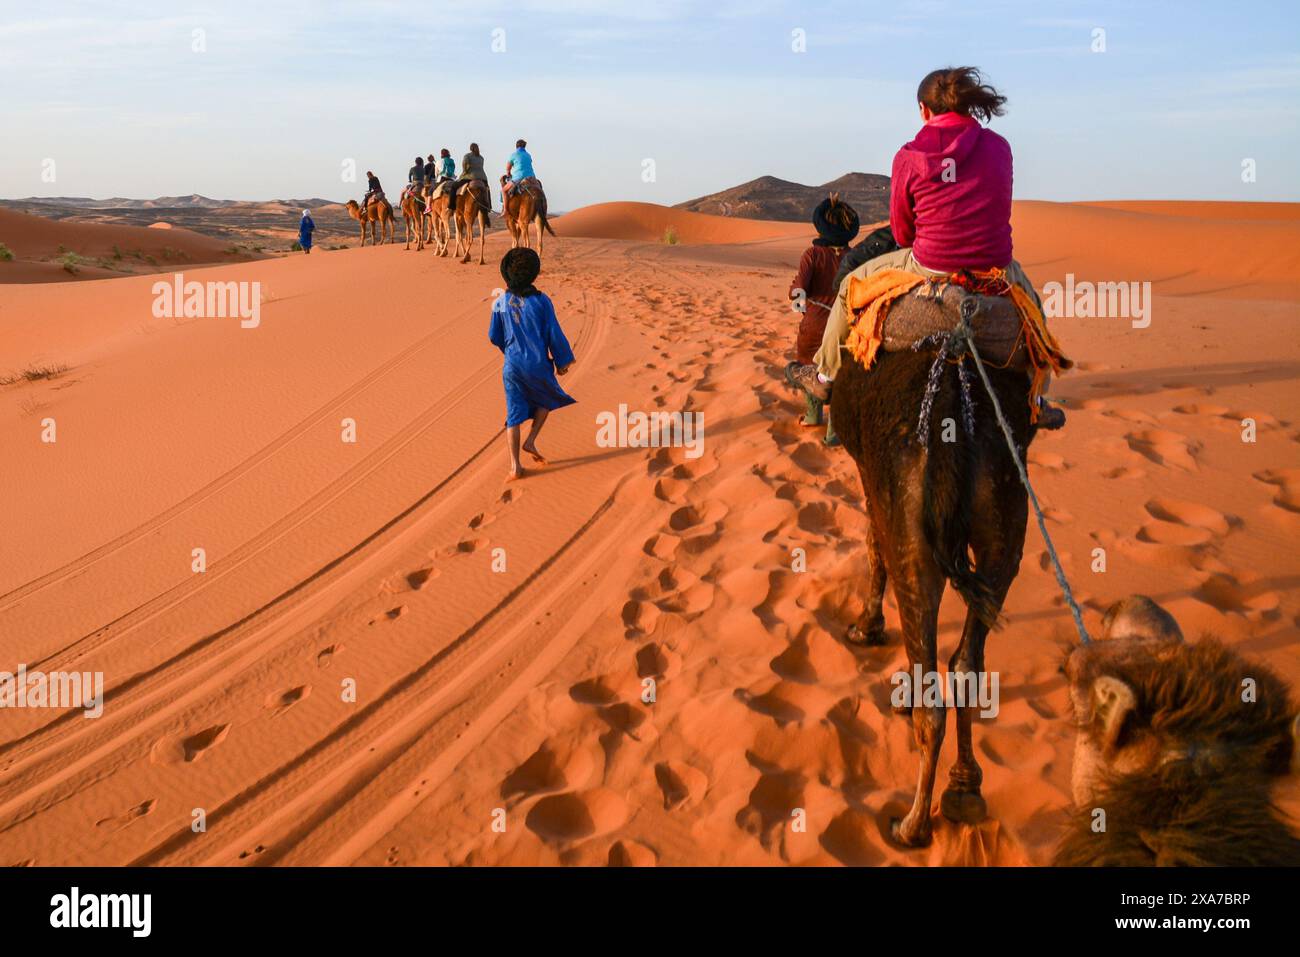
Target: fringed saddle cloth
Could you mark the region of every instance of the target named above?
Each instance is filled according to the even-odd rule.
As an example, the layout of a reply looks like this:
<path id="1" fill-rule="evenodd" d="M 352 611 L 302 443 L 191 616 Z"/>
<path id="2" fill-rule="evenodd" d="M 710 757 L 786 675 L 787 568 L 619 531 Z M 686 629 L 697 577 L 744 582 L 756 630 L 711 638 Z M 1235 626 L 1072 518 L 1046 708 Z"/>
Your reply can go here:
<path id="1" fill-rule="evenodd" d="M 897 269 L 884 269 L 862 279 L 850 276 L 847 303 L 852 313 L 846 346 L 854 358 L 869 370 L 880 347 L 891 352 L 907 350 L 933 335 L 951 332 L 960 322 L 960 302 L 973 296 L 978 304 L 971 322 L 979 355 L 988 366 L 1025 371 L 1030 377 L 1031 422 L 1037 420 L 1038 402 L 1049 375 L 1067 370 L 1074 364 L 1064 355 L 1035 300 L 1020 286 L 1008 280 L 1003 269 L 956 273 L 941 277 L 927 277 Z"/>

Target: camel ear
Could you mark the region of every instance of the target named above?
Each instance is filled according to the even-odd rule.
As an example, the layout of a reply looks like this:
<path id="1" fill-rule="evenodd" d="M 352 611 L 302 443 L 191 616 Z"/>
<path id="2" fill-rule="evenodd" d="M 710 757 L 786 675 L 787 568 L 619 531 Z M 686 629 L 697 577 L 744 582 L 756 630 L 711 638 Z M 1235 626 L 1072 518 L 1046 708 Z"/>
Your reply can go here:
<path id="1" fill-rule="evenodd" d="M 1108 752 L 1115 747 L 1128 717 L 1136 708 L 1136 698 L 1130 686 L 1119 679 L 1108 675 L 1102 675 L 1095 680 L 1092 687 L 1094 722 L 1099 727 L 1103 746 Z"/>

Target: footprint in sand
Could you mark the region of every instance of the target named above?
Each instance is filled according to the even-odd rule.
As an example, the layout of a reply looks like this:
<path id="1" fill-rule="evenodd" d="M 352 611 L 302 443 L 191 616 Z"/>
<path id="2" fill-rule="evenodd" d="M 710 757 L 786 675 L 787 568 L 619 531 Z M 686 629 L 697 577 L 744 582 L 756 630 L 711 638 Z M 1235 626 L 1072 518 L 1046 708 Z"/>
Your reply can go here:
<path id="1" fill-rule="evenodd" d="M 429 566 L 418 569 L 407 574 L 406 581 L 409 586 L 412 590 L 419 590 L 425 586 L 430 580 L 437 577 L 440 573 L 438 569 L 432 566 Z"/>
<path id="2" fill-rule="evenodd" d="M 1254 479 L 1279 488 L 1273 500 L 1273 504 L 1287 511 L 1300 513 L 1300 468 L 1287 468 L 1283 469 L 1272 469 L 1254 473 Z"/>
<path id="3" fill-rule="evenodd" d="M 530 756 L 513 770 L 503 781 L 500 787 L 500 793 L 503 798 L 510 798 L 517 795 L 526 797 L 540 794 L 553 793 L 583 786 L 590 777 L 595 767 L 595 762 L 587 749 L 568 747 L 545 740 Z"/>
<path id="4" fill-rule="evenodd" d="M 652 634 L 657 624 L 661 613 L 659 609 L 654 603 L 631 599 L 624 604 L 622 611 L 622 620 L 626 630 L 624 634 L 628 637 L 648 636 Z"/>
<path id="5" fill-rule="evenodd" d="M 1169 498 L 1155 498 L 1146 503 L 1145 508 L 1154 518 L 1167 523 L 1173 523 L 1195 529 L 1203 530 L 1214 536 L 1228 535 L 1231 525 L 1229 518 L 1216 510 L 1202 504 Z"/>
<path id="6" fill-rule="evenodd" d="M 470 530 L 477 530 L 491 523 L 495 520 L 496 516 L 491 513 L 479 513 L 470 519 L 467 525 Z"/>
<path id="7" fill-rule="evenodd" d="M 150 763 L 162 765 L 184 762 L 189 763 L 200 759 L 210 750 L 225 739 L 230 729 L 230 723 L 214 725 L 186 737 L 169 737 L 161 739 L 154 744 L 150 751 Z"/>
<path id="8" fill-rule="evenodd" d="M 335 655 L 342 651 L 344 646 L 340 643 L 337 643 L 320 650 L 315 656 L 315 660 L 318 667 L 323 668 L 327 667 L 330 663 Z"/>
<path id="9" fill-rule="evenodd" d="M 1105 470 L 1101 474 L 1102 478 L 1113 479 L 1136 479 L 1144 477 L 1146 473 L 1143 470 L 1125 466 L 1121 466 Z"/>
<path id="10" fill-rule="evenodd" d="M 613 843 L 610 848 L 607 860 L 607 867 L 654 867 L 658 860 L 656 852 L 646 845 L 627 839 L 623 839 Z"/>
<path id="11" fill-rule="evenodd" d="M 748 802 L 736 815 L 736 823 L 744 831 L 757 838 L 765 849 L 770 850 L 790 821 L 795 808 L 803 807 L 805 782 L 804 776 L 796 771 L 774 769 L 762 773 L 749 795 Z"/>
<path id="12" fill-rule="evenodd" d="M 489 542 L 486 538 L 466 538 L 453 545 L 446 546 L 430 553 L 430 557 L 443 560 L 457 556 L 471 554 L 483 547 Z"/>
<path id="13" fill-rule="evenodd" d="M 196 761 L 202 757 L 210 750 L 226 738 L 230 728 L 230 724 L 222 724 L 209 727 L 181 741 L 181 745 L 184 750 L 184 761 L 189 762 Z"/>
<path id="14" fill-rule="evenodd" d="M 1036 449 L 1031 449 L 1028 458 L 1028 463 L 1037 469 L 1054 472 L 1066 470 L 1070 467 L 1065 458 L 1058 453 Z"/>
<path id="15" fill-rule="evenodd" d="M 664 533 L 655 535 L 645 541 L 642 548 L 643 553 L 667 562 L 672 559 L 681 541 L 677 536 Z"/>
<path id="16" fill-rule="evenodd" d="M 1140 410 L 1118 409 L 1102 413 L 1107 417 L 1142 425 L 1158 426 L 1159 422 L 1152 414 Z"/>
<path id="17" fill-rule="evenodd" d="M 651 677 L 661 678 L 667 675 L 674 662 L 667 652 L 658 643 L 650 642 L 640 647 L 636 654 L 637 677 L 642 678 Z"/>
<path id="18" fill-rule="evenodd" d="M 846 808 L 833 819 L 819 838 L 820 845 L 833 857 L 844 865 L 854 867 L 878 865 L 884 863 L 884 856 L 878 845 L 878 826 L 874 816 L 855 808 Z"/>
<path id="19" fill-rule="evenodd" d="M 372 626 L 379 622 L 381 618 L 388 621 L 395 621 L 402 617 L 407 613 L 407 609 L 405 605 L 399 605 L 385 611 L 381 616 L 370 619 L 368 624 Z"/>
<path id="20" fill-rule="evenodd" d="M 657 763 L 654 769 L 655 777 L 663 795 L 665 810 L 672 810 L 698 803 L 708 789 L 709 781 L 707 775 L 695 768 L 682 762 L 669 760 Z"/>
<path id="21" fill-rule="evenodd" d="M 578 682 L 569 689 L 570 698 L 577 703 L 596 706 L 608 706 L 618 700 L 618 695 L 610 686 L 606 677 L 602 676 Z"/>
<path id="22" fill-rule="evenodd" d="M 310 694 L 311 686 L 306 684 L 292 688 L 280 693 L 272 693 L 265 701 L 265 708 L 273 711 L 273 716 L 278 716 L 294 705 L 303 700 Z"/>
<path id="23" fill-rule="evenodd" d="M 1150 429 L 1126 434 L 1125 439 L 1131 449 L 1156 464 L 1191 471 L 1199 470 L 1195 455 L 1199 452 L 1200 444 L 1191 440 L 1179 433 L 1160 429 Z"/>
<path id="24" fill-rule="evenodd" d="M 656 498 L 666 503 L 675 504 L 679 503 L 690 486 L 685 482 L 672 479 L 660 478 L 655 483 L 653 492 Z"/>
<path id="25" fill-rule="evenodd" d="M 1198 415 L 1214 417 L 1220 417 L 1226 415 L 1229 411 L 1228 407 L 1220 405 L 1193 403 L 1188 404 L 1181 404 L 1173 408 L 1173 412 L 1184 415 Z"/>
<path id="26" fill-rule="evenodd" d="M 627 820 L 628 810 L 625 800 L 610 789 L 596 788 L 585 791 L 550 795 L 542 798 L 530 809 L 525 819 L 525 825 L 547 843 L 569 845 L 611 832 L 622 825 Z"/>
<path id="27" fill-rule="evenodd" d="M 1043 507 L 1043 514 L 1046 519 L 1064 525 L 1071 524 L 1074 520 L 1074 516 L 1066 510 L 1050 506 Z"/>
<path id="28" fill-rule="evenodd" d="M 104 818 L 96 821 L 96 826 L 116 831 L 126 827 L 135 821 L 148 815 L 155 809 L 158 803 L 157 799 L 152 798 L 142 802 L 118 815 Z"/>
<path id="29" fill-rule="evenodd" d="M 763 693 L 755 693 L 746 689 L 736 689 L 735 697 L 754 711 L 771 718 L 780 727 L 810 719 L 819 720 L 825 716 L 835 704 L 834 696 L 818 685 L 780 680 Z"/>
<path id="30" fill-rule="evenodd" d="M 1196 597 L 1220 611 L 1241 613 L 1250 619 L 1274 614 L 1280 606 L 1280 597 L 1277 592 L 1265 589 L 1261 585 L 1242 581 L 1230 573 L 1219 572 L 1209 575 L 1197 590 Z"/>

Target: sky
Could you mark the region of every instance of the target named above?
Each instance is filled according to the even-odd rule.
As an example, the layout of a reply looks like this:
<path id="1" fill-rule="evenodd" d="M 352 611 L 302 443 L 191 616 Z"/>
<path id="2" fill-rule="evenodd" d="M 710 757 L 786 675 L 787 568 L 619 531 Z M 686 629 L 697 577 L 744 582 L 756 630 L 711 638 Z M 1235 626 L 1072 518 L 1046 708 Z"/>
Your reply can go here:
<path id="1" fill-rule="evenodd" d="M 975 64 L 1009 98 L 1007 115 L 992 122 L 1014 148 L 1017 199 L 1192 199 L 1300 201 L 1300 3 L 1290 0 L 1104 2 L 896 0 L 888 3 L 751 0 L 484 0 L 413 3 L 318 0 L 0 2 L 0 197 L 202 195 L 226 199 L 360 196 L 368 168 L 394 193 L 415 156 L 448 147 L 458 161 L 471 139 L 481 144 L 490 175 L 502 170 L 516 138 L 524 137 L 556 211 L 614 199 L 673 204 L 766 175 L 816 185 L 851 171 L 888 173 L 893 154 L 918 129 L 915 86 L 931 68 Z"/>

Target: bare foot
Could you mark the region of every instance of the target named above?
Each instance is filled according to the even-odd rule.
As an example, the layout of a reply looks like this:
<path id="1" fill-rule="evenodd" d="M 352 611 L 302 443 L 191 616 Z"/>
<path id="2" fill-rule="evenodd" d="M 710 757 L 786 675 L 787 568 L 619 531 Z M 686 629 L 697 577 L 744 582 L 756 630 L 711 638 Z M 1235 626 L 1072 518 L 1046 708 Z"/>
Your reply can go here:
<path id="1" fill-rule="evenodd" d="M 509 470 L 505 481 L 508 483 L 522 479 L 525 475 L 527 471 L 521 466 L 518 468 Z"/>
<path id="2" fill-rule="evenodd" d="M 539 464 L 544 466 L 549 465 L 549 461 L 534 447 L 526 444 L 522 446 L 522 450 L 528 454 L 531 458 Z"/>

